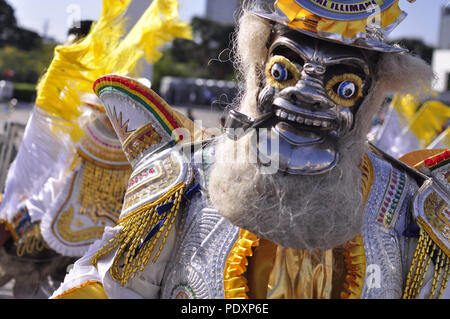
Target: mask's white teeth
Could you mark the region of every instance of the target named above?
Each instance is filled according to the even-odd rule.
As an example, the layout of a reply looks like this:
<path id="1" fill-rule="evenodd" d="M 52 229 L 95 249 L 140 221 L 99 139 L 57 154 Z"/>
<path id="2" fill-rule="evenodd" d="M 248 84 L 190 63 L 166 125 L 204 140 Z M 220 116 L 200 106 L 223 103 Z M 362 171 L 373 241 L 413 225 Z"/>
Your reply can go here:
<path id="1" fill-rule="evenodd" d="M 323 121 L 318 120 L 314 120 L 313 122 L 313 126 L 321 126 L 321 122 Z"/>
<path id="2" fill-rule="evenodd" d="M 326 129 L 331 127 L 332 123 L 328 120 L 312 119 L 306 118 L 302 116 L 289 113 L 280 109 L 276 109 L 275 113 L 279 118 L 287 120 L 301 124 L 317 127 L 327 128 Z"/>

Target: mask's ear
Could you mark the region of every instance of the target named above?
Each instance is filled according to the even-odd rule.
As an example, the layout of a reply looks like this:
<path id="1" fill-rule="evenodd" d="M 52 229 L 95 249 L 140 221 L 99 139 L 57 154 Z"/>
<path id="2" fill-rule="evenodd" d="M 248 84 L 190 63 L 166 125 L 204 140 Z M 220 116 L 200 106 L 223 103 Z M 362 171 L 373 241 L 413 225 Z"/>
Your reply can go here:
<path id="1" fill-rule="evenodd" d="M 408 93 L 416 95 L 419 97 L 427 93 L 431 89 L 432 81 L 435 79 L 431 66 L 421 59 L 408 53 L 402 52 L 400 53 L 383 53 L 378 62 L 376 73 L 377 80 L 382 87 L 383 91 L 387 92 L 391 91 L 400 94 L 404 94 Z"/>

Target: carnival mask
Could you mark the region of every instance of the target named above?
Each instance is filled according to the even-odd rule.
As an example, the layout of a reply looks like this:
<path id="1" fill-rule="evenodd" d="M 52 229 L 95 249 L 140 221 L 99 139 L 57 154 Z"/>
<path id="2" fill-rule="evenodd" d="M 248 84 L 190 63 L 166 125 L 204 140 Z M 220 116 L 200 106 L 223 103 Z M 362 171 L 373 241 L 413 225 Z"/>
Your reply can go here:
<path id="1" fill-rule="evenodd" d="M 258 155 L 259 162 L 268 163 L 277 155 L 279 170 L 291 174 L 311 175 L 325 173 L 334 167 L 339 162 L 338 140 L 351 132 L 358 109 L 366 94 L 371 82 L 370 60 L 368 54 L 361 49 L 312 38 L 278 24 L 275 31 L 273 40 L 270 46 L 265 68 L 265 83 L 258 97 L 258 108 L 264 120 L 257 126 L 266 128 L 270 131 L 264 136 L 258 135 L 258 142 L 253 144 L 253 149 Z M 278 145 L 278 151 L 273 145 Z"/>

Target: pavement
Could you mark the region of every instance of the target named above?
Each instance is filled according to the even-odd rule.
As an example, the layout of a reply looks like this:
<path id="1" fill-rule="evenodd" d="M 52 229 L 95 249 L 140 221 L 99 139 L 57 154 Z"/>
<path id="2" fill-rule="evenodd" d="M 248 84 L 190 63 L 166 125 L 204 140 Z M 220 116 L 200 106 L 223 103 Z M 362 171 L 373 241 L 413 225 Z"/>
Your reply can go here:
<path id="1" fill-rule="evenodd" d="M 198 120 L 202 121 L 202 126 L 205 128 L 216 128 L 220 127 L 220 118 L 223 112 L 222 110 L 216 107 L 200 106 L 186 107 L 188 106 L 174 106 L 175 110 L 176 109 L 185 115 L 188 115 L 188 110 L 191 109 L 191 116 L 194 120 Z M 32 104 L 19 104 L 12 109 L 8 107 L 7 103 L 0 103 L 0 133 L 2 133 L 4 128 L 4 124 L 8 121 L 12 121 L 24 124 L 26 124 L 32 110 Z"/>
<path id="2" fill-rule="evenodd" d="M 220 118 L 223 114 L 223 111 L 218 108 L 214 107 L 200 106 L 194 107 L 178 106 L 174 106 L 175 110 L 176 109 L 185 115 L 188 115 L 188 110 L 191 109 L 191 119 L 198 121 L 202 121 L 201 123 L 203 128 L 220 128 Z"/>
<path id="3" fill-rule="evenodd" d="M 13 292 L 12 294 L 12 290 L 14 283 L 14 279 L 12 279 L 12 280 L 2 287 L 0 287 L 0 299 L 14 299 Z"/>
<path id="4" fill-rule="evenodd" d="M 17 105 L 13 108 L 11 108 L 5 103 L 0 103 L 0 133 L 3 133 L 5 123 L 9 121 L 17 122 L 22 124 L 26 124 L 30 115 L 32 110 L 32 104 L 22 103 Z"/>

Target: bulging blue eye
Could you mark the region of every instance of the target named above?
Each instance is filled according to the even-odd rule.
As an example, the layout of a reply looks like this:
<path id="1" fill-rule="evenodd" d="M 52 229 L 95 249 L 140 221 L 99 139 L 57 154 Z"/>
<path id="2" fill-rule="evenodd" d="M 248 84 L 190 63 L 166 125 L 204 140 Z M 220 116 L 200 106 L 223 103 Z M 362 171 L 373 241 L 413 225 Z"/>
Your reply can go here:
<path id="1" fill-rule="evenodd" d="M 356 86 L 353 82 L 349 81 L 343 81 L 339 86 L 337 91 L 339 96 L 342 98 L 347 99 L 353 98 L 356 93 Z"/>
<path id="2" fill-rule="evenodd" d="M 281 82 L 287 80 L 288 76 L 288 71 L 285 66 L 279 63 L 275 63 L 272 67 L 271 70 L 271 74 L 272 76 L 276 81 Z"/>

